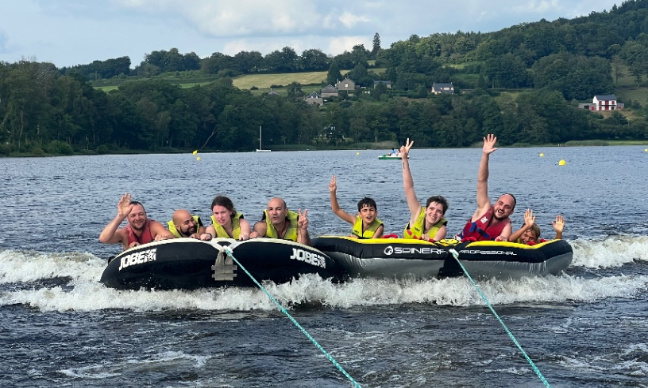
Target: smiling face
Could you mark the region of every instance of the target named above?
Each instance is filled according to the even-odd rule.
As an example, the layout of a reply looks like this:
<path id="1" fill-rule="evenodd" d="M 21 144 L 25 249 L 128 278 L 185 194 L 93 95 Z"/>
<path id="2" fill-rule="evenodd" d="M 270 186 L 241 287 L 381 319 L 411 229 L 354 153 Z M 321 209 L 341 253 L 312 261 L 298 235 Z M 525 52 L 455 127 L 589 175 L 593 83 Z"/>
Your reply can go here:
<path id="1" fill-rule="evenodd" d="M 231 224 L 231 220 L 233 215 L 232 211 L 223 206 L 215 205 L 212 209 L 213 214 L 218 224 L 222 226 L 228 226 Z"/>
<path id="2" fill-rule="evenodd" d="M 520 238 L 520 242 L 524 244 L 528 244 L 530 242 L 537 242 L 538 236 L 533 229 L 529 229 L 525 231 L 524 231 Z"/>
<path id="3" fill-rule="evenodd" d="M 140 204 L 135 204 L 128 215 L 128 222 L 133 229 L 138 231 L 143 230 L 147 220 L 147 216 L 143 206 Z"/>
<path id="4" fill-rule="evenodd" d="M 267 207 L 267 213 L 271 223 L 274 225 L 281 225 L 285 220 L 288 213 L 288 210 L 285 203 L 282 199 L 278 198 L 274 198 L 269 201 Z"/>
<path id="5" fill-rule="evenodd" d="M 373 207 L 369 205 L 364 205 L 360 210 L 358 214 L 361 218 L 363 220 L 363 224 L 368 225 L 370 225 L 376 219 L 377 215 L 377 210 Z"/>
<path id="6" fill-rule="evenodd" d="M 180 223 L 175 223 L 177 229 L 181 235 L 186 236 L 190 236 L 197 232 L 197 226 L 195 221 L 189 212 L 184 212 L 179 216 L 178 221 Z"/>
<path id="7" fill-rule="evenodd" d="M 441 220 L 444 214 L 444 209 L 442 204 L 433 201 L 429 203 L 429 204 L 425 210 L 426 216 L 426 229 L 437 223 Z"/>
<path id="8" fill-rule="evenodd" d="M 503 194 L 497 201 L 493 207 L 494 209 L 494 217 L 499 220 L 502 220 L 508 217 L 513 213 L 515 205 L 515 201 L 513 197 L 509 194 Z"/>

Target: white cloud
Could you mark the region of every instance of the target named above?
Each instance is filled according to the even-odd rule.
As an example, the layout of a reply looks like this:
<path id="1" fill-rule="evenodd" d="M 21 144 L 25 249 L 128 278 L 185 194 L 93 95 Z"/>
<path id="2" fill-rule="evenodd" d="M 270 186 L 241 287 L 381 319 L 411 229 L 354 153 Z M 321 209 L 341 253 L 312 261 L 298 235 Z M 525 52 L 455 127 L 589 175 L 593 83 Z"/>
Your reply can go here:
<path id="1" fill-rule="evenodd" d="M 371 50 L 373 42 L 372 41 L 373 37 L 369 38 L 362 36 L 343 36 L 341 37 L 336 37 L 330 39 L 328 47 L 327 52 L 337 55 L 342 53 L 345 51 L 351 51 L 354 45 L 363 44 L 365 48 Z"/>
<path id="2" fill-rule="evenodd" d="M 191 0 L 181 1 L 167 0 L 163 1 L 155 0 L 119 0 L 125 5 L 143 12 L 157 12 L 167 14 L 173 14 L 186 20 L 187 24 L 194 27 L 201 32 L 214 37 L 220 37 L 243 36 L 257 34 L 267 34 L 276 35 L 300 33 L 307 31 L 318 23 L 319 16 L 312 1 L 286 0 L 269 1 L 265 0 L 223 0 L 219 1 L 203 0 Z"/>
<path id="3" fill-rule="evenodd" d="M 354 45 L 363 44 L 370 49 L 374 33 L 380 33 L 382 47 L 389 47 L 393 42 L 407 39 L 414 34 L 424 37 L 436 33 L 463 31 L 491 32 L 518 24 L 543 19 L 571 18 L 605 10 L 622 1 L 608 0 L 500 0 L 496 2 L 485 2 L 481 0 L 455 0 L 451 2 L 435 2 L 427 0 L 412 0 L 400 2 L 381 0 L 156 0 L 32 0 L 10 1 L 0 1 L 0 61 L 14 62 L 23 58 L 35 58 L 40 61 L 50 61 L 61 67 L 126 56 L 136 65 L 151 51 L 176 48 L 182 53 L 194 52 L 204 58 L 217 51 L 232 55 L 242 51 L 258 51 L 264 54 L 289 46 L 299 53 L 307 49 L 319 49 L 332 56 L 350 50 Z"/>
<path id="4" fill-rule="evenodd" d="M 340 22 L 347 28 L 352 28 L 359 23 L 368 22 L 369 20 L 367 17 L 359 16 L 353 14 L 348 12 L 344 12 L 339 18 Z"/>

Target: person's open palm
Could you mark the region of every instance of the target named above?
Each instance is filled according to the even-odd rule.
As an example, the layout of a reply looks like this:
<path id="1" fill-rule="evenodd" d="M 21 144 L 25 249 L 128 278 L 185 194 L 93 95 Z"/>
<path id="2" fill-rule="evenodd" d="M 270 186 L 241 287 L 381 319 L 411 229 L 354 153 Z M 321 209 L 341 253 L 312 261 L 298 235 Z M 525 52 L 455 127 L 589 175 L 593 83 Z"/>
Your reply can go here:
<path id="1" fill-rule="evenodd" d="M 497 140 L 496 136 L 492 134 L 488 134 L 484 139 L 483 152 L 488 155 L 496 151 L 495 145 Z"/>

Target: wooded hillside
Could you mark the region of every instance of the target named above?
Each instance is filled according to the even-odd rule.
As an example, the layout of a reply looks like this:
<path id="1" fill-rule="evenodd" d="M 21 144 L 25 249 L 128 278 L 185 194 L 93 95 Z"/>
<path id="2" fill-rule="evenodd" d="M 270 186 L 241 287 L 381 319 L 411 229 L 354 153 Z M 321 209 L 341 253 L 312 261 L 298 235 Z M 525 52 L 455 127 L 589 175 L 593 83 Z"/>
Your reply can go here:
<path id="1" fill-rule="evenodd" d="M 382 49 L 378 32 L 371 49 L 356 45 L 353 50 L 331 58 L 318 50 L 306 50 L 300 55 L 288 47 L 264 56 L 257 52 L 242 52 L 232 56 L 216 53 L 201 59 L 193 53 L 182 54 L 176 49 L 150 52 L 133 70 L 128 56 L 60 69 L 51 64 L 25 61 L 0 64 L 0 154 L 30 153 L 35 154 L 103 153 L 127 150 L 170 151 L 190 149 L 223 150 L 253 150 L 258 144 L 258 126 L 264 127 L 264 145 L 300 148 L 353 146 L 360 143 L 414 139 L 420 147 L 464 147 L 479 141 L 485 133 L 496 133 L 503 144 L 563 143 L 574 140 L 607 139 L 648 140 L 646 77 L 648 73 L 648 0 L 625 1 L 620 7 L 571 20 L 563 19 L 517 25 L 492 33 L 464 32 L 415 36 Z M 345 77 L 352 79 L 358 88 L 326 98 L 322 106 L 307 103 L 303 95 L 317 92 Z M 625 108 L 609 112 L 592 112 L 578 108 L 578 102 L 591 102 L 594 95 L 615 95 Z M 433 83 L 453 83 L 454 94 L 431 94 Z M 253 77 L 271 77 L 270 87 L 249 81 Z M 374 81 L 390 81 L 391 89 L 383 83 L 374 88 Z"/>

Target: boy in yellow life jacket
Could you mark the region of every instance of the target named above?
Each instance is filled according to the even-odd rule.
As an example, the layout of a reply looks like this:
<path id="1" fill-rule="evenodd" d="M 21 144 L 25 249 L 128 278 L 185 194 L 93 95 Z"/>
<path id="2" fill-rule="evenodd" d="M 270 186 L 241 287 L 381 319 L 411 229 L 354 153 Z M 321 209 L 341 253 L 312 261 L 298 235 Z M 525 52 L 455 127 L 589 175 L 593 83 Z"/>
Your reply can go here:
<path id="1" fill-rule="evenodd" d="M 332 175 L 332 179 L 329 184 L 330 198 L 332 211 L 340 218 L 353 226 L 351 237 L 358 238 L 379 238 L 383 236 L 384 229 L 384 225 L 377 217 L 377 206 L 375 202 L 372 198 L 366 197 L 362 199 L 358 202 L 358 212 L 355 216 L 346 212 L 339 207 L 336 194 L 337 188 L 336 177 Z"/>

